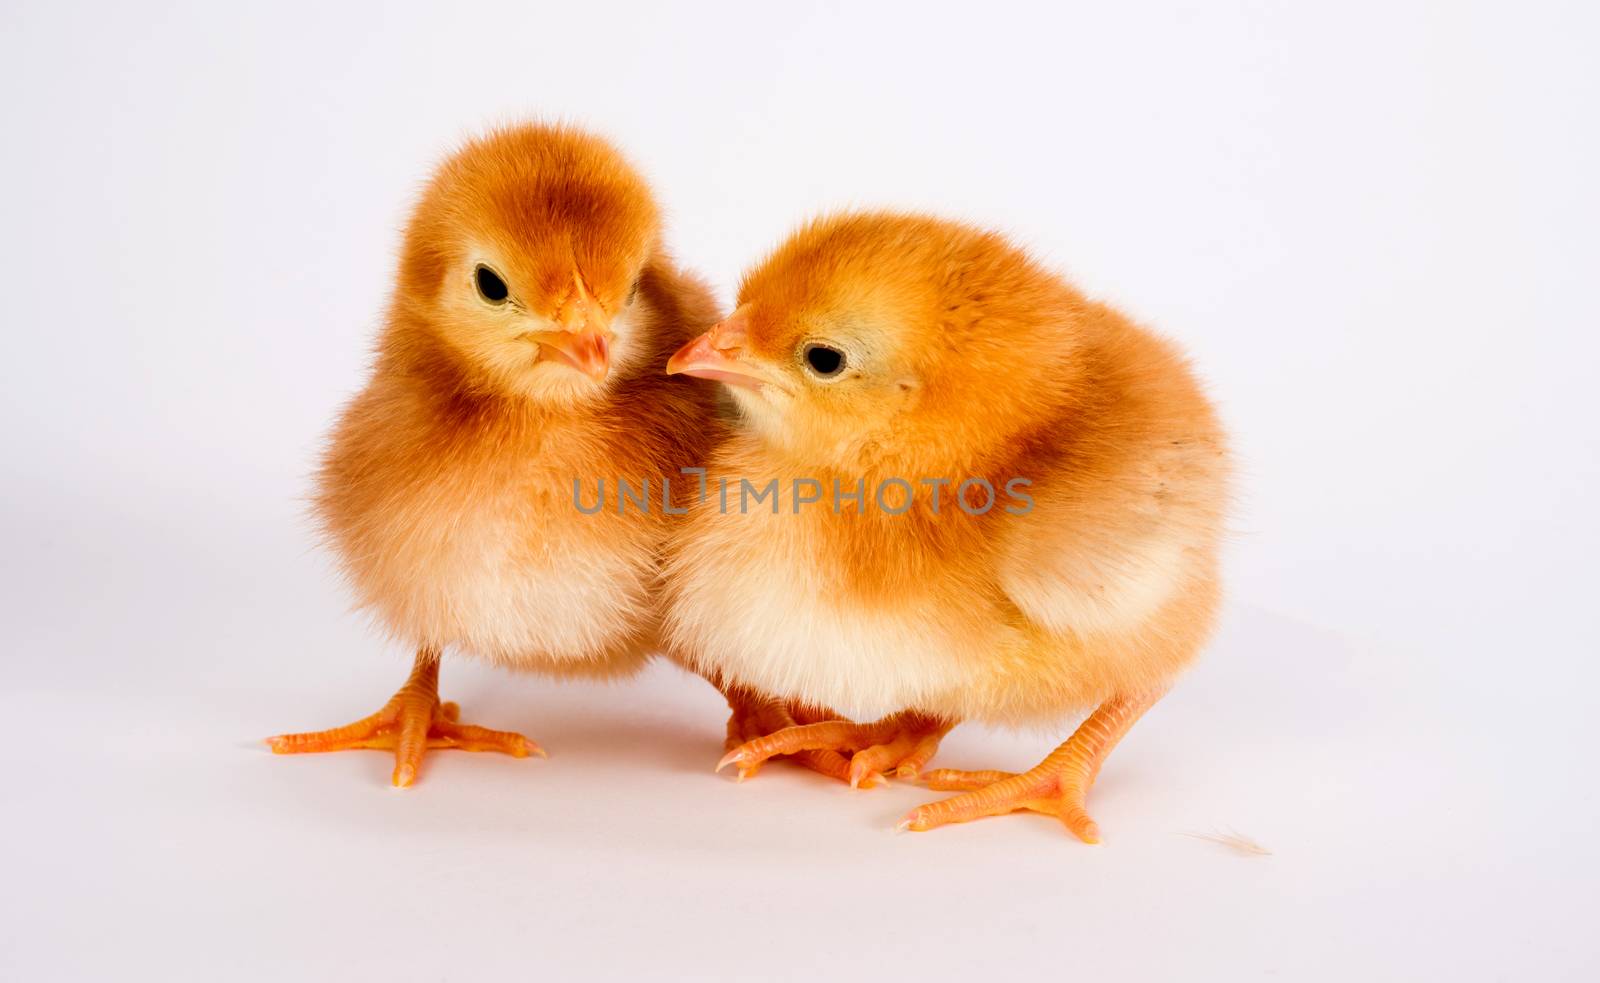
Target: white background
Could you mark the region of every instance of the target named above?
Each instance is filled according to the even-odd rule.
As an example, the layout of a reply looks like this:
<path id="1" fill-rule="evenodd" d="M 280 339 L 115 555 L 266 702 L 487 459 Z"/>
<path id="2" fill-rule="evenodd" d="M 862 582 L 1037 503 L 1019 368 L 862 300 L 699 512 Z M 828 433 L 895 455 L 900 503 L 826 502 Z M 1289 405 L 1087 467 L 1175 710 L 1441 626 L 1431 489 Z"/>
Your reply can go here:
<path id="1" fill-rule="evenodd" d="M 95 7 L 9 2 L 0 13 L 0 274 L 4 667 L 0 680 L 0 975 L 10 979 L 964 978 L 1595 979 L 1597 613 L 1597 87 L 1593 4 L 1076 4 L 624 6 L 573 1 L 491 7 L 291 4 Z M 333 725 L 375 709 L 402 679 L 408 658 L 366 629 L 313 545 L 302 503 L 321 432 L 362 379 L 408 203 L 436 160 L 484 124 L 536 115 L 580 121 L 616 138 L 659 187 L 676 253 L 730 297 L 739 271 L 806 215 L 853 202 L 926 208 L 1007 229 L 1080 283 L 1189 346 L 1234 431 L 1242 469 L 1227 624 L 1205 660 L 1114 755 L 1090 801 L 1106 843 L 1084 847 L 1047 818 L 1020 816 L 896 837 L 895 817 L 935 794 L 908 784 L 859 794 L 781 766 L 742 786 L 713 774 L 725 711 L 708 686 L 663 666 L 621 687 L 583 687 L 448 661 L 442 687 L 477 723 L 524 730 L 553 752 L 549 761 L 438 753 L 410 793 L 391 793 L 384 754 L 273 758 L 258 742 L 268 733 Z M 1027 767 L 1067 728 L 1033 735 L 958 729 L 940 758 L 949 767 Z M 1273 851 L 1253 858 L 1191 836 L 1231 830 Z"/>

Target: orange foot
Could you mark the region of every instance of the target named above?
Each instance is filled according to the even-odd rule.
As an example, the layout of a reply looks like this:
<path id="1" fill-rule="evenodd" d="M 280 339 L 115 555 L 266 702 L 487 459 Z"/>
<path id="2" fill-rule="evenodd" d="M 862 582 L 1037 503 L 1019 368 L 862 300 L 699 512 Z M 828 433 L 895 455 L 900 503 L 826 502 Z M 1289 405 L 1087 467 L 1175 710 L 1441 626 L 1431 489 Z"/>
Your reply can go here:
<path id="1" fill-rule="evenodd" d="M 943 825 L 1026 809 L 1058 817 L 1083 843 L 1099 843 L 1099 829 L 1085 810 L 1085 797 L 1107 755 L 1138 718 L 1159 698 L 1160 692 L 1134 697 L 1116 697 L 1106 702 L 1085 721 L 1068 741 L 1028 772 L 935 770 L 924 776 L 929 788 L 967 793 L 913 809 L 900 823 L 898 828 L 924 831 Z"/>
<path id="2" fill-rule="evenodd" d="M 730 751 L 747 743 L 796 726 L 803 719 L 808 719 L 807 711 L 739 687 L 724 687 L 723 692 L 729 703 L 731 714 L 728 722 L 725 750 Z M 825 775 L 848 781 L 849 761 L 835 751 L 827 749 L 798 750 L 788 757 L 797 763 Z M 757 773 L 766 759 L 740 766 L 738 778 L 741 782 Z"/>
<path id="3" fill-rule="evenodd" d="M 424 752 L 430 748 L 455 748 L 472 751 L 497 751 L 521 758 L 531 754 L 547 756 L 537 744 L 517 733 L 498 731 L 460 723 L 458 704 L 440 702 L 437 695 L 438 653 L 432 648 L 419 651 L 412 673 L 400 690 L 376 713 L 348 725 L 324 731 L 280 735 L 266 739 L 274 754 L 314 753 L 358 749 L 393 749 L 396 762 L 391 784 L 404 788 L 414 783 Z"/>
<path id="4" fill-rule="evenodd" d="M 737 764 L 743 777 L 773 755 L 826 751 L 842 760 L 841 751 L 854 752 L 846 768 L 824 772 L 847 782 L 854 788 L 870 788 L 880 783 L 891 768 L 897 777 L 914 778 L 937 751 L 941 739 L 953 725 L 910 710 L 871 724 L 859 724 L 846 720 L 833 719 L 790 726 L 731 748 L 717 766 L 717 770 Z"/>

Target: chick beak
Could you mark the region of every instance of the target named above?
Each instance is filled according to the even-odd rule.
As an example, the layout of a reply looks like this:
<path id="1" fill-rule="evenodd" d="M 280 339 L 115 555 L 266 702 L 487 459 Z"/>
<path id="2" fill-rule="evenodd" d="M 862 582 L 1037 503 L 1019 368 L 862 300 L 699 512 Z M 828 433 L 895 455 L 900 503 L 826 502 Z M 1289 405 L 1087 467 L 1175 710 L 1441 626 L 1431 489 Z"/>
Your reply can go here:
<path id="1" fill-rule="evenodd" d="M 770 380 L 756 368 L 741 360 L 740 356 L 747 338 L 744 319 L 738 311 L 732 317 L 713 326 L 710 330 L 682 347 L 667 361 L 666 374 L 682 374 L 719 381 L 729 385 L 758 390 Z"/>
<path id="2" fill-rule="evenodd" d="M 544 332 L 534 336 L 542 355 L 554 358 L 578 370 L 597 382 L 605 380 L 609 369 L 609 344 L 604 331 L 590 328 L 570 332 Z"/>

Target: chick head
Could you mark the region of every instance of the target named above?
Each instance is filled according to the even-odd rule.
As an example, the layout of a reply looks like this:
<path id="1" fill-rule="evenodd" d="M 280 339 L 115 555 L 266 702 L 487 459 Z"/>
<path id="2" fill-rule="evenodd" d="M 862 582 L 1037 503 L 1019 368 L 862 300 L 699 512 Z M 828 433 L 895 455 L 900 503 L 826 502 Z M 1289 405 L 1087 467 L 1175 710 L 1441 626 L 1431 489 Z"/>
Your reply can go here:
<path id="1" fill-rule="evenodd" d="M 977 465 L 1059 409 L 1079 375 L 1071 314 L 1082 298 L 998 235 L 952 222 L 899 213 L 853 213 L 810 222 L 745 275 L 734 314 L 676 352 L 666 370 L 717 380 L 728 385 L 747 424 L 769 444 L 799 462 L 843 470 L 891 467 L 933 474 Z"/>
<path id="2" fill-rule="evenodd" d="M 431 330 L 486 388 L 544 403 L 574 405 L 598 398 L 615 378 L 646 354 L 635 306 L 641 274 L 660 247 L 659 211 L 643 178 L 605 140 L 562 126 L 526 125 L 498 130 L 463 147 L 441 167 L 425 191 L 405 235 L 396 310 Z"/>

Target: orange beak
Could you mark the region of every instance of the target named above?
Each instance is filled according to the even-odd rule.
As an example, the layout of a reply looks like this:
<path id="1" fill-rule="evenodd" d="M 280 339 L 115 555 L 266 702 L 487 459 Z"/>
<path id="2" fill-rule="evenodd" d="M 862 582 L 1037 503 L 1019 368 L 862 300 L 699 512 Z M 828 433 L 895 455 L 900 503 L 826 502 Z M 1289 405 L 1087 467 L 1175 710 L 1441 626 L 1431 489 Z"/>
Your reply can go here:
<path id="1" fill-rule="evenodd" d="M 730 385 L 756 390 L 772 381 L 757 368 L 742 361 L 739 357 L 747 341 L 746 320 L 741 311 L 736 313 L 682 347 L 667 361 L 666 374 L 681 374 L 718 381 Z"/>
<path id="2" fill-rule="evenodd" d="M 597 382 L 604 380 L 609 370 L 609 344 L 606 334 L 600 330 L 588 328 L 575 332 L 541 332 L 532 334 L 527 337 L 538 344 L 543 356 L 552 357 L 578 370 Z"/>

